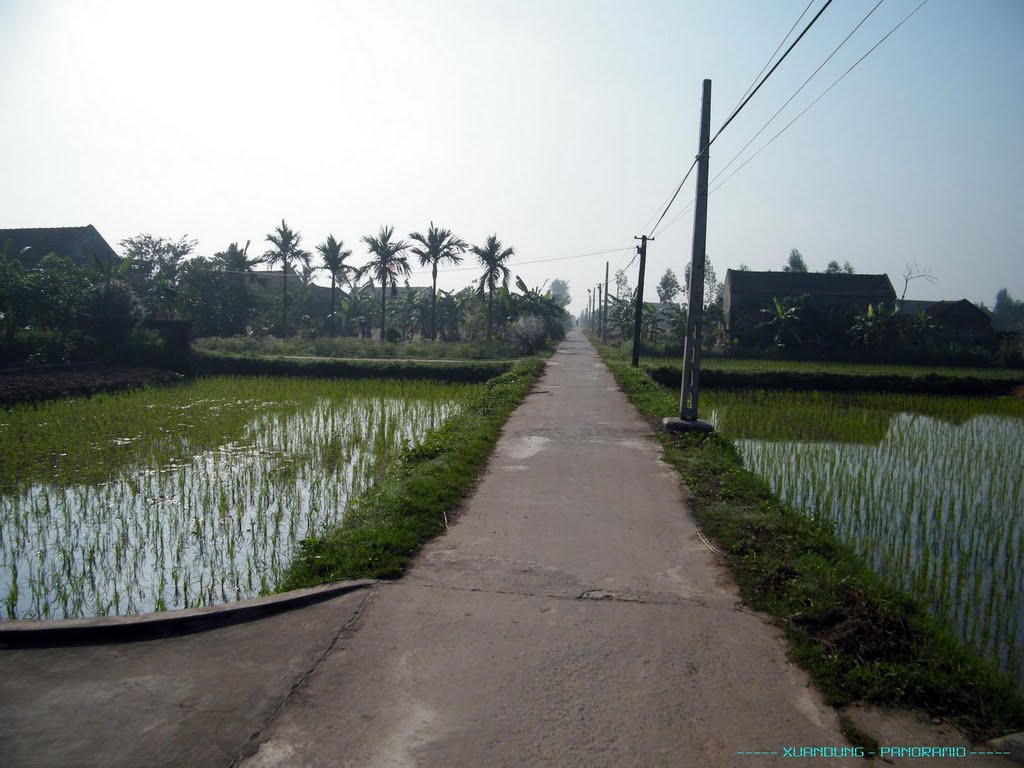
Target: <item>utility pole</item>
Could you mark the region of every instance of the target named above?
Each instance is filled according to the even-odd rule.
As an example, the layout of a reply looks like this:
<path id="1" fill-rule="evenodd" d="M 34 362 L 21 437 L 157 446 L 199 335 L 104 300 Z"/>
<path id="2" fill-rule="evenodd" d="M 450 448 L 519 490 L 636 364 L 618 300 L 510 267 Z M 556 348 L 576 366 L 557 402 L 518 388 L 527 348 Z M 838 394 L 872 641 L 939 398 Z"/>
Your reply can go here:
<path id="1" fill-rule="evenodd" d="M 646 260 L 647 242 L 654 239 L 644 235 L 638 238 L 642 243 L 638 247 L 640 258 L 638 282 L 634 318 L 634 333 L 632 357 L 632 367 L 638 367 L 641 341 L 641 329 L 643 302 L 644 281 Z"/>
<path id="2" fill-rule="evenodd" d="M 600 308 L 602 304 L 602 288 L 600 282 L 597 287 L 598 305 L 598 332 L 599 338 L 603 341 L 603 314 Z"/>
<path id="3" fill-rule="evenodd" d="M 706 78 L 703 82 L 702 104 L 697 169 L 697 186 L 688 301 L 688 310 L 680 402 L 679 418 L 665 418 L 664 425 L 668 431 L 710 431 L 714 428 L 709 423 L 698 420 L 698 404 L 702 337 L 708 190 L 711 95 L 711 80 Z"/>
<path id="4" fill-rule="evenodd" d="M 585 325 L 589 328 L 592 323 L 592 306 L 591 289 L 587 288 L 588 297 L 587 314 L 586 321 Z"/>
<path id="5" fill-rule="evenodd" d="M 607 344 L 608 324 L 608 304 L 609 262 L 606 260 L 606 270 L 604 286 L 603 324 L 602 325 L 602 342 Z"/>

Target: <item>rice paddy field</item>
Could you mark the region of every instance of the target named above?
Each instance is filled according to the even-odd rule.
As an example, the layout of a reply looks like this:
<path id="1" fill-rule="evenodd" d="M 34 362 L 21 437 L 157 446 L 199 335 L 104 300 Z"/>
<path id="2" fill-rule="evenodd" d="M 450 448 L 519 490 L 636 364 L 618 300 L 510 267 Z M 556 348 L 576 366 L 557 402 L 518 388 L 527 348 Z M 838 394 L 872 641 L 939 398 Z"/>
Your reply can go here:
<path id="1" fill-rule="evenodd" d="M 0 598 L 8 620 L 124 615 L 229 602 L 271 592 L 300 540 L 340 521 L 349 502 L 372 487 L 402 454 L 482 390 L 482 386 L 414 382 L 233 377 L 212 377 L 177 386 L 0 410 Z"/>
<path id="2" fill-rule="evenodd" d="M 747 467 L 768 481 L 777 495 L 805 513 L 830 521 L 838 538 L 852 546 L 883 578 L 923 601 L 935 617 L 1024 685 L 1024 400 L 1009 398 L 958 398 L 916 395 L 710 390 L 702 394 L 702 414 L 734 441 Z"/>

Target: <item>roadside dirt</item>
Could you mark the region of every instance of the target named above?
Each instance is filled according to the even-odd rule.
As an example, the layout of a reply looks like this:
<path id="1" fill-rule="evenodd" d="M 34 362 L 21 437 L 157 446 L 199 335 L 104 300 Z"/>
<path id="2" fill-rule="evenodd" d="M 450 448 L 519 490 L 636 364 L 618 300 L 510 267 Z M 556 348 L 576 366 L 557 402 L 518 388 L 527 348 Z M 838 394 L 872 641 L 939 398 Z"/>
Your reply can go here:
<path id="1" fill-rule="evenodd" d="M 165 384 L 182 380 L 183 375 L 161 369 L 96 366 L 70 369 L 49 369 L 37 371 L 24 371 L 0 374 L 0 405 L 10 405 L 29 402 L 38 402 L 72 396 L 86 396 L 101 392 L 117 391 L 150 385 Z"/>

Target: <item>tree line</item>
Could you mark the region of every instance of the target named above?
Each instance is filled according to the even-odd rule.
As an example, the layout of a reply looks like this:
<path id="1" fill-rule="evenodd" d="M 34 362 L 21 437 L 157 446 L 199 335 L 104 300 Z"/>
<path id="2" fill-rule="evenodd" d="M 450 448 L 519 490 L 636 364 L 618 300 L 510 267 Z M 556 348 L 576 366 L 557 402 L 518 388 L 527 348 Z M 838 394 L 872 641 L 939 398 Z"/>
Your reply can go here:
<path id="1" fill-rule="evenodd" d="M 7 244 L 0 244 L 0 316 L 3 322 L 3 357 L 6 362 L 48 362 L 95 357 L 98 348 L 153 337 L 140 327 L 143 321 L 181 320 L 192 323 L 199 336 L 276 335 L 341 335 L 369 337 L 372 328 L 377 328 L 381 339 L 399 341 L 416 337 L 434 340 L 508 339 L 531 349 L 563 333 L 569 296 L 567 283 L 556 280 L 550 289 L 530 288 L 516 276 L 514 293 L 509 287 L 512 276 L 508 263 L 516 251 L 492 234 L 478 246 L 431 222 L 425 232 L 411 232 L 407 239 L 396 238 L 393 227 L 382 226 L 377 233 L 360 238 L 369 258 L 357 266 L 351 249 L 331 233 L 311 250 L 304 248 L 302 235 L 284 221 L 265 236 L 266 250 L 255 254 L 251 240 L 241 247 L 236 241 L 209 257 L 196 254 L 197 241 L 186 236 L 174 240 L 142 233 L 119 242 L 124 258 L 107 260 L 93 256 L 89 264 L 75 264 L 69 258 L 48 254 L 35 269 L 26 269 Z M 438 291 L 438 268 L 462 264 L 465 257 L 473 257 L 481 269 L 471 285 L 457 291 Z M 414 260 L 432 272 L 430 289 L 409 286 Z M 323 273 L 330 277 L 329 300 L 313 279 Z"/>

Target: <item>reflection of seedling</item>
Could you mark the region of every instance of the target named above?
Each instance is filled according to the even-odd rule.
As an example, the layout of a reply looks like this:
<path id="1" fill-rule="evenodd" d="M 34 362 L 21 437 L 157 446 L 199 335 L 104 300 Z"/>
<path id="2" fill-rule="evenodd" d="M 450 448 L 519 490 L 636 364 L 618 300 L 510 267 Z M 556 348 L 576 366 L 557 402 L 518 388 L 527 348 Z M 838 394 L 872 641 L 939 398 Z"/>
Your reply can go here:
<path id="1" fill-rule="evenodd" d="M 5 414 L 4 442 L 0 447 L 0 584 L 9 618 L 59 617 L 162 610 L 252 596 L 272 589 L 300 540 L 339 520 L 349 499 L 359 494 L 408 443 L 414 444 L 481 388 L 427 383 L 210 378 L 179 387 L 49 403 L 33 408 L 15 408 Z M 113 439 L 134 434 L 139 438 L 116 446 Z M 182 411 L 190 413 L 187 423 L 179 424 Z"/>
<path id="2" fill-rule="evenodd" d="M 815 510 L 833 524 L 836 535 L 856 549 L 871 566 L 891 583 L 921 599 L 935 615 L 968 642 L 1000 662 L 1007 672 L 1024 680 L 1024 572 L 1019 566 L 1024 550 L 1024 527 L 1018 514 L 1024 497 L 1024 444 L 1020 439 L 1024 418 L 1024 403 L 1010 399 L 976 399 L 872 394 L 709 392 L 705 401 L 723 434 L 734 438 L 747 466 L 766 479 L 781 498 L 805 511 Z"/>

